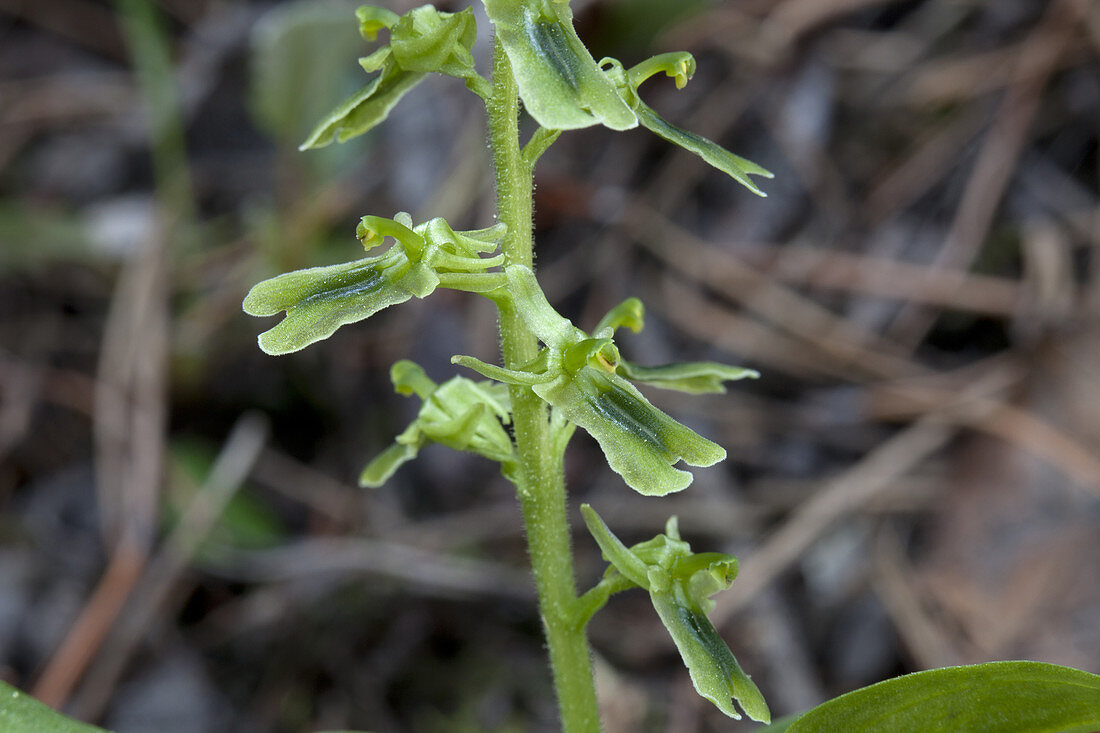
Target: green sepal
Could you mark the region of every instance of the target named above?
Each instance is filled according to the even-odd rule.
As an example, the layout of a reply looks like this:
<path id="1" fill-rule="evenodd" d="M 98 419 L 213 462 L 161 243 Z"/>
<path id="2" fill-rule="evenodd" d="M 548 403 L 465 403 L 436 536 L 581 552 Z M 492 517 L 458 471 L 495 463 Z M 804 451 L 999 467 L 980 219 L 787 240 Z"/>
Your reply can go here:
<path id="1" fill-rule="evenodd" d="M 614 331 L 624 327 L 635 333 L 640 332 L 644 327 L 644 305 L 641 300 L 634 296 L 623 301 L 610 310 L 598 323 L 593 333 L 599 333 L 609 328 Z"/>
<path id="2" fill-rule="evenodd" d="M 544 128 L 557 130 L 582 128 L 600 123 L 616 131 L 637 127 L 638 119 L 604 75 L 575 31 L 568 3 L 557 0 L 485 0 L 486 11 L 496 30 L 496 35 L 510 61 L 524 106 L 532 117 Z"/>
<path id="3" fill-rule="evenodd" d="M 441 274 L 475 272 L 499 265 L 501 258 L 482 258 L 479 253 L 493 249 L 506 230 L 501 226 L 467 232 L 456 232 L 440 218 L 414 227 L 407 214 L 400 213 L 393 220 L 374 216 L 363 217 L 356 234 L 368 249 L 390 237 L 396 242 L 385 254 L 342 264 L 298 270 L 263 281 L 253 287 L 243 302 L 244 312 L 256 316 L 270 316 L 286 310 L 286 319 L 259 336 L 259 345 L 264 352 L 275 355 L 290 353 L 330 336 L 341 326 L 368 318 L 384 308 L 404 302 L 413 297 L 424 298 L 439 286 Z"/>
<path id="4" fill-rule="evenodd" d="M 542 374 L 525 370 L 511 370 L 488 363 L 467 355 L 456 355 L 451 358 L 452 363 L 472 370 L 487 378 L 504 384 L 529 387 L 544 381 L 548 381 L 548 377 Z"/>
<path id="5" fill-rule="evenodd" d="M 414 9 L 402 16 L 392 28 L 390 42 L 395 60 L 403 70 L 421 72 L 437 72 L 461 78 L 468 78 L 476 73 L 471 50 L 477 38 L 476 21 L 472 9 L 468 8 L 456 13 L 441 12 L 428 4 Z"/>
<path id="6" fill-rule="evenodd" d="M 750 378 L 759 378 L 759 373 L 754 370 L 712 362 L 700 362 L 678 363 L 651 367 L 641 366 L 626 360 L 619 360 L 617 373 L 634 382 L 641 382 L 665 389 L 674 390 L 692 394 L 717 393 L 725 393 L 726 389 L 723 382 Z"/>
<path id="7" fill-rule="evenodd" d="M 737 720 L 741 717 L 733 701 L 753 720 L 770 723 L 770 711 L 760 691 L 745 673 L 706 615 L 715 606 L 710 596 L 728 588 L 738 573 L 736 557 L 721 553 L 692 553 L 689 544 L 680 538 L 675 517 L 670 518 L 665 533 L 628 548 L 615 536 L 595 511 L 585 503 L 581 510 L 588 528 L 611 566 L 601 583 L 607 593 L 623 589 L 623 583 L 614 579 L 616 573 L 648 591 L 654 607 L 677 647 L 698 693 L 713 703 L 725 714 Z M 598 595 L 590 605 L 602 605 L 602 598 Z"/>
<path id="8" fill-rule="evenodd" d="M 597 440 L 610 466 L 633 489 L 647 496 L 660 496 L 685 489 L 692 481 L 691 473 L 671 467 L 680 460 L 694 466 L 710 466 L 726 458 L 725 450 L 676 421 L 652 405 L 627 380 L 591 366 L 585 366 L 574 374 L 562 373 L 550 382 L 534 385 L 532 390 L 569 420 L 583 428 Z"/>
<path id="9" fill-rule="evenodd" d="M 398 21 L 400 16 L 390 10 L 373 6 L 365 5 L 356 9 L 355 13 L 358 23 L 359 31 L 364 40 L 375 42 L 379 30 L 392 28 Z"/>
<path id="10" fill-rule="evenodd" d="M 514 448 L 510 437 L 503 426 L 510 423 L 510 400 L 506 386 L 490 382 L 477 383 L 463 377 L 455 377 L 439 385 L 430 380 L 419 366 L 405 359 L 391 367 L 391 378 L 398 393 L 406 395 L 415 394 L 423 400 L 417 418 L 396 438 L 395 442 L 367 465 L 360 476 L 360 485 L 377 488 L 404 463 L 414 458 L 426 443 L 435 442 L 457 450 L 475 453 L 500 463 L 507 473 L 515 462 Z"/>
<path id="11" fill-rule="evenodd" d="M 694 57 L 689 52 L 669 52 L 652 57 L 638 64 L 626 71 L 627 79 L 632 90 L 636 91 L 640 84 L 655 74 L 662 72 L 667 76 L 674 79 L 677 89 L 683 89 L 696 72 L 696 63 Z"/>
<path id="12" fill-rule="evenodd" d="M 771 172 L 758 165 L 727 150 L 711 140 L 668 123 L 642 101 L 637 92 L 638 85 L 654 74 L 662 72 L 676 80 L 677 88 L 682 88 L 695 71 L 695 60 L 686 52 L 659 54 L 625 71 L 618 59 L 602 58 L 600 65 L 620 96 L 635 114 L 641 125 L 668 141 L 698 155 L 706 162 L 730 176 L 754 193 L 762 197 L 767 195 L 751 180 L 750 176 L 757 175 L 767 178 L 774 178 Z"/>
<path id="13" fill-rule="evenodd" d="M 422 401 L 429 399 L 432 393 L 437 389 L 438 385 L 428 377 L 425 371 L 416 363 L 409 360 L 401 360 L 391 365 L 390 376 L 396 393 L 405 396 L 417 395 Z"/>
<path id="14" fill-rule="evenodd" d="M 583 518 L 589 531 L 599 546 L 605 560 L 617 571 L 636 585 L 645 589 L 649 589 L 647 564 L 638 557 L 611 531 L 602 518 L 589 504 L 585 503 L 580 506 Z"/>

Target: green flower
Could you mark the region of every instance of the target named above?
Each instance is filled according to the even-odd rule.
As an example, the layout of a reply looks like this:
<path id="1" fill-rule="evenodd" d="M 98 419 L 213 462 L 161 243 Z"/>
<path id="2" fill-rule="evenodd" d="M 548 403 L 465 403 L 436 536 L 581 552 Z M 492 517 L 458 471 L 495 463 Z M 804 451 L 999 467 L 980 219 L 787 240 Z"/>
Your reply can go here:
<path id="1" fill-rule="evenodd" d="M 285 311 L 287 316 L 278 325 L 259 336 L 260 349 L 272 355 L 291 353 L 330 336 L 341 326 L 365 319 L 384 308 L 404 302 L 413 297 L 424 298 L 438 286 L 475 290 L 477 277 L 488 268 L 501 264 L 502 256 L 482 258 L 481 253 L 493 251 L 504 234 L 503 224 L 477 231 L 456 232 L 440 217 L 413 228 L 409 215 L 400 212 L 393 220 L 372 216 L 363 217 L 356 233 L 368 251 L 391 236 L 396 242 L 385 254 L 337 265 L 299 270 L 268 279 L 254 286 L 243 302 L 244 312 L 256 316 L 269 316 Z"/>
<path id="2" fill-rule="evenodd" d="M 600 123 L 616 131 L 637 127 L 638 119 L 599 68 L 573 27 L 572 12 L 565 0 L 484 0 L 486 11 L 496 30 L 496 35 L 509 59 L 525 109 L 544 128 L 558 130 L 582 128 Z"/>
<path id="3" fill-rule="evenodd" d="M 710 596 L 729 587 L 739 571 L 736 557 L 719 553 L 692 553 L 689 544 L 679 537 L 676 517 L 669 518 L 664 534 L 628 548 L 618 539 L 590 506 L 585 504 L 580 507 L 587 526 L 611 566 L 597 588 L 590 612 L 603 603 L 609 594 L 636 585 L 648 591 L 654 607 L 677 647 L 698 693 L 713 703 L 725 714 L 736 719 L 742 718 L 733 701 L 753 720 L 770 723 L 770 711 L 760 691 L 743 670 L 706 615 L 715 607 Z"/>
<path id="4" fill-rule="evenodd" d="M 721 170 L 758 195 L 766 196 L 751 179 L 752 174 L 772 179 L 773 174 L 755 163 L 736 155 L 708 139 L 667 122 L 641 100 L 637 91 L 640 84 L 653 75 L 662 72 L 675 79 L 677 89 L 682 89 L 694 74 L 696 66 L 694 58 L 687 52 L 676 52 L 657 55 L 625 71 L 618 59 L 602 58 L 600 65 L 607 77 L 614 85 L 620 97 L 635 114 L 642 125 L 666 140 L 698 155 L 711 165 Z"/>
<path id="5" fill-rule="evenodd" d="M 386 119 L 395 105 L 432 71 L 462 78 L 473 88 L 485 81 L 475 71 L 471 49 L 477 37 L 476 24 L 472 9 L 468 8 L 456 13 L 440 12 L 428 4 L 401 16 L 381 8 L 364 6 L 356 10 L 360 31 L 366 40 L 373 41 L 382 28 L 390 29 L 390 44 L 359 60 L 360 64 L 367 73 L 379 72 L 370 82 L 345 100 L 317 126 L 299 149 L 323 147 L 335 141 L 343 142 L 366 132 Z"/>
<path id="6" fill-rule="evenodd" d="M 478 454 L 500 463 L 507 476 L 515 469 L 515 455 L 511 439 L 503 426 L 510 423 L 510 403 L 507 386 L 491 382 L 474 382 L 463 377 L 455 377 L 440 385 L 429 379 L 421 367 L 410 361 L 405 360 L 395 363 L 391 370 L 391 378 L 398 393 L 407 395 L 416 394 L 423 402 L 416 419 L 396 438 L 394 443 L 365 467 L 360 476 L 360 486 L 379 487 L 403 464 L 415 458 L 422 447 L 431 441 L 454 449 Z"/>
<path id="7" fill-rule="evenodd" d="M 691 391 L 714 391 L 721 388 L 720 380 L 755 375 L 754 371 L 704 363 L 650 368 L 631 365 L 621 372 L 623 363 L 611 337 L 615 328 L 623 325 L 639 329 L 642 323 L 641 302 L 631 298 L 607 315 L 591 337 L 551 308 L 529 268 L 516 265 L 505 268 L 508 298 L 501 307 L 515 307 L 532 332 L 546 345 L 535 361 L 519 370 L 507 370 L 467 357 L 455 357 L 454 361 L 499 381 L 526 386 L 552 406 L 552 415 L 582 428 L 598 441 L 612 469 L 621 475 L 627 484 L 644 495 L 659 496 L 686 488 L 693 481 L 691 473 L 672 467 L 681 460 L 692 466 L 710 466 L 726 458 L 725 450 L 655 408 L 626 378 L 635 373 L 656 385 Z"/>

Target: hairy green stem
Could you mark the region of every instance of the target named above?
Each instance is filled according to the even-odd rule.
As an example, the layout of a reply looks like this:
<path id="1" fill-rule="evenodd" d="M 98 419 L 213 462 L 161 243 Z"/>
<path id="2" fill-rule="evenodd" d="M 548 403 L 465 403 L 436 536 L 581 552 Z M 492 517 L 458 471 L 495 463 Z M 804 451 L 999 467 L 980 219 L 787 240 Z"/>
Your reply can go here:
<path id="1" fill-rule="evenodd" d="M 528 388 L 511 386 L 514 433 L 521 467 L 517 482 L 533 570 L 563 728 L 567 733 L 584 733 L 600 729 L 589 649 L 583 626 L 576 623 L 577 597 L 572 562 L 563 473 L 559 452 L 553 449 L 546 404 Z M 497 203 L 500 220 L 509 227 L 502 247 L 506 265 L 521 264 L 530 267 L 533 261 L 531 165 L 525 159 L 519 143 L 518 118 L 519 104 L 516 83 L 507 57 L 498 42 L 494 49 L 493 94 L 488 103 L 489 128 L 496 178 Z M 515 370 L 534 359 L 538 351 L 537 340 L 507 301 L 500 302 L 500 334 L 505 367 Z"/>

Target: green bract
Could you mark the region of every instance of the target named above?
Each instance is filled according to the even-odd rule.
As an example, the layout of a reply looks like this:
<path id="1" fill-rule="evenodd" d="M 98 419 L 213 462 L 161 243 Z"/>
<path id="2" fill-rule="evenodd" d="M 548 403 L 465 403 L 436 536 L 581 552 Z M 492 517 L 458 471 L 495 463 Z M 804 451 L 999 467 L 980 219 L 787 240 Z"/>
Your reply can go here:
<path id="1" fill-rule="evenodd" d="M 361 35 L 368 40 L 373 40 L 382 28 L 390 28 L 390 44 L 361 59 L 360 64 L 367 73 L 379 72 L 369 83 L 344 101 L 324 120 L 318 125 L 302 145 L 301 149 L 322 147 L 334 141 L 343 142 L 366 132 L 387 118 L 393 107 L 430 72 L 438 72 L 466 79 L 469 83 L 477 77 L 470 51 L 476 39 L 476 25 L 472 10 L 468 8 L 458 13 L 442 13 L 428 4 L 401 16 L 384 9 L 366 6 L 357 9 Z"/>
<path id="2" fill-rule="evenodd" d="M 710 596 L 729 587 L 737 574 L 738 565 L 736 557 L 719 553 L 692 553 L 689 544 L 680 538 L 675 517 L 669 519 L 664 534 L 628 548 L 615 536 L 592 508 L 585 503 L 581 508 L 586 524 L 610 565 L 604 580 L 616 591 L 623 587 L 618 575 L 648 591 L 654 607 L 677 647 L 698 693 L 712 702 L 725 714 L 736 719 L 742 718 L 733 703 L 734 699 L 751 719 L 770 723 L 770 712 L 758 688 L 744 672 L 705 614 L 715 606 Z"/>
<path id="3" fill-rule="evenodd" d="M 546 347 L 535 361 L 520 370 L 504 370 L 467 357 L 456 357 L 456 362 L 474 369 L 487 377 L 528 387 L 553 407 L 555 414 L 584 429 L 599 442 L 611 468 L 622 476 L 627 484 L 644 495 L 659 496 L 684 489 L 692 482 L 692 474 L 672 467 L 681 460 L 692 466 L 710 466 L 724 459 L 725 450 L 655 408 L 627 379 L 633 374 L 656 385 L 691 391 L 714 391 L 721 388 L 719 380 L 749 376 L 754 372 L 710 363 L 674 365 L 652 368 L 629 366 L 620 374 L 623 364 L 611 337 L 616 327 L 642 328 L 643 307 L 638 299 L 630 299 L 611 311 L 591 337 L 550 307 L 530 268 L 517 265 L 505 268 L 509 302 Z"/>
<path id="4" fill-rule="evenodd" d="M 408 214 L 400 213 L 392 220 L 374 216 L 363 217 L 356 233 L 368 250 L 389 236 L 397 241 L 385 254 L 338 265 L 304 269 L 284 274 L 255 285 L 244 300 L 243 308 L 250 315 L 267 317 L 286 310 L 286 319 L 259 336 L 259 345 L 266 353 L 278 355 L 293 352 L 332 335 L 340 326 L 367 318 L 382 309 L 416 297 L 424 298 L 440 285 L 470 289 L 477 287 L 468 281 L 471 275 L 500 264 L 501 256 L 482 258 L 479 253 L 494 251 L 504 232 L 503 225 L 471 232 L 455 232 L 440 217 L 414 228 Z"/>
<path id="5" fill-rule="evenodd" d="M 506 386 L 490 382 L 474 382 L 463 377 L 455 377 L 440 385 L 429 379 L 421 367 L 410 361 L 405 360 L 395 363 L 391 370 L 391 378 L 397 392 L 407 395 L 416 394 L 423 402 L 417 418 L 396 438 L 394 443 L 366 466 L 360 477 L 360 485 L 372 487 L 379 487 L 404 463 L 415 458 L 421 448 L 430 441 L 456 449 L 478 454 L 500 463 L 506 475 L 513 469 L 515 457 L 512 441 L 502 425 L 510 423 L 510 402 Z"/>
<path id="6" fill-rule="evenodd" d="M 601 124 L 616 130 L 632 129 L 639 121 L 599 68 L 573 27 L 572 12 L 567 3 L 560 0 L 484 0 L 486 11 L 496 30 L 496 36 L 506 52 L 518 85 L 520 97 L 529 114 L 544 128 L 561 130 L 581 128 Z"/>
<path id="7" fill-rule="evenodd" d="M 726 173 L 758 195 L 766 196 L 751 179 L 749 175 L 758 175 L 772 179 L 773 174 L 760 166 L 727 150 L 711 140 L 668 123 L 640 99 L 637 90 L 639 85 L 652 75 L 661 72 L 675 79 L 677 88 L 683 88 L 694 73 L 696 65 L 692 55 L 683 51 L 655 56 L 626 71 L 617 59 L 605 58 L 599 62 L 607 77 L 614 85 L 620 96 L 636 115 L 642 125 L 666 140 L 698 155 L 711 165 Z"/>

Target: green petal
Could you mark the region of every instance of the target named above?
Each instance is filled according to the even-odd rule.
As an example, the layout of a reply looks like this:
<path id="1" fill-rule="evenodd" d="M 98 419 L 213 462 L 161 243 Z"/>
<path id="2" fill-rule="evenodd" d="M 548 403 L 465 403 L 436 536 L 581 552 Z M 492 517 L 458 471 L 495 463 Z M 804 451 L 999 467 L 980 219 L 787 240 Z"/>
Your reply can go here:
<path id="1" fill-rule="evenodd" d="M 686 488 L 692 481 L 692 474 L 671 467 L 680 459 L 693 466 L 710 466 L 726 458 L 725 450 L 676 421 L 650 404 L 636 389 L 623 379 L 586 366 L 574 375 L 563 374 L 550 382 L 533 386 L 533 391 L 596 439 L 604 453 L 611 468 L 622 476 L 628 485 L 645 495 L 660 496 Z"/>
<path id="2" fill-rule="evenodd" d="M 678 363 L 652 367 L 644 367 L 622 359 L 618 365 L 617 372 L 628 379 L 638 382 L 643 382 L 657 387 L 694 394 L 727 392 L 722 382 L 749 378 L 759 378 L 759 373 L 754 370 L 712 362 L 700 362 Z"/>
<path id="3" fill-rule="evenodd" d="M 395 442 L 376 457 L 364 468 L 359 477 L 359 485 L 363 487 L 377 488 L 383 485 L 396 471 L 400 466 L 416 457 L 421 446 L 414 443 L 401 443 Z"/>
<path id="4" fill-rule="evenodd" d="M 618 95 L 614 87 L 601 71 L 574 29 L 568 3 L 545 0 L 485 0 L 486 12 L 496 28 L 496 34 L 510 61 L 524 106 L 532 117 L 544 128 L 561 130 L 581 128 L 600 123 L 616 131 L 637 127 L 637 117 Z"/>
<path id="5" fill-rule="evenodd" d="M 397 260 L 389 254 L 337 265 L 304 269 L 284 274 L 264 281 L 254 286 L 243 302 L 244 312 L 256 316 L 269 316 L 285 310 L 287 315 L 282 322 L 259 336 L 260 349 L 271 355 L 291 353 L 330 336 L 341 326 L 365 319 L 382 309 L 409 300 L 414 294 L 401 278 L 393 278 L 387 268 Z M 413 278 L 415 287 L 423 293 L 425 283 Z"/>
<path id="6" fill-rule="evenodd" d="M 403 71 L 391 59 L 384 66 L 380 74 L 364 87 L 346 99 L 316 127 L 299 149 L 303 150 L 323 147 L 335 141 L 342 142 L 363 134 L 386 119 L 394 106 L 427 75 L 422 72 Z"/>
<path id="7" fill-rule="evenodd" d="M 440 12 L 428 4 L 417 8 L 404 15 L 393 27 L 391 33 L 391 45 L 394 57 L 399 66 L 406 71 L 427 72 L 438 72 L 459 77 L 469 77 L 474 73 L 473 58 L 470 52 L 477 37 L 476 23 L 472 9 L 468 8 L 458 13 Z"/>
<path id="8" fill-rule="evenodd" d="M 694 133 L 682 129 L 665 121 L 643 102 L 639 101 L 635 110 L 642 125 L 664 139 L 688 150 L 698 155 L 711 165 L 726 173 L 753 192 L 762 197 L 767 196 L 748 176 L 759 175 L 766 178 L 773 178 L 773 174 L 755 163 L 736 155 L 710 140 Z"/>
<path id="9" fill-rule="evenodd" d="M 391 380 L 397 393 L 406 396 L 416 394 L 422 401 L 428 399 L 438 386 L 435 382 L 428 377 L 422 367 L 409 360 L 400 360 L 392 365 L 390 372 Z"/>
<path id="10" fill-rule="evenodd" d="M 644 326 L 644 306 L 641 300 L 631 296 L 613 308 L 602 318 L 593 331 L 593 334 L 598 334 L 608 327 L 613 331 L 625 327 L 636 333 L 640 332 Z"/>
<path id="11" fill-rule="evenodd" d="M 391 27 L 399 21 L 399 16 L 388 9 L 365 5 L 358 8 L 355 12 L 358 22 L 360 33 L 365 40 L 370 41 L 376 40 L 377 34 L 380 30 Z"/>
<path id="12" fill-rule="evenodd" d="M 712 702 L 725 714 L 735 719 L 742 718 L 733 703 L 734 699 L 752 720 L 770 723 L 770 712 L 761 692 L 741 668 L 736 659 L 705 614 L 684 600 L 683 593 L 674 591 L 665 593 L 651 593 L 651 600 L 662 622 L 670 634 L 690 674 L 693 685 L 699 694 Z"/>

